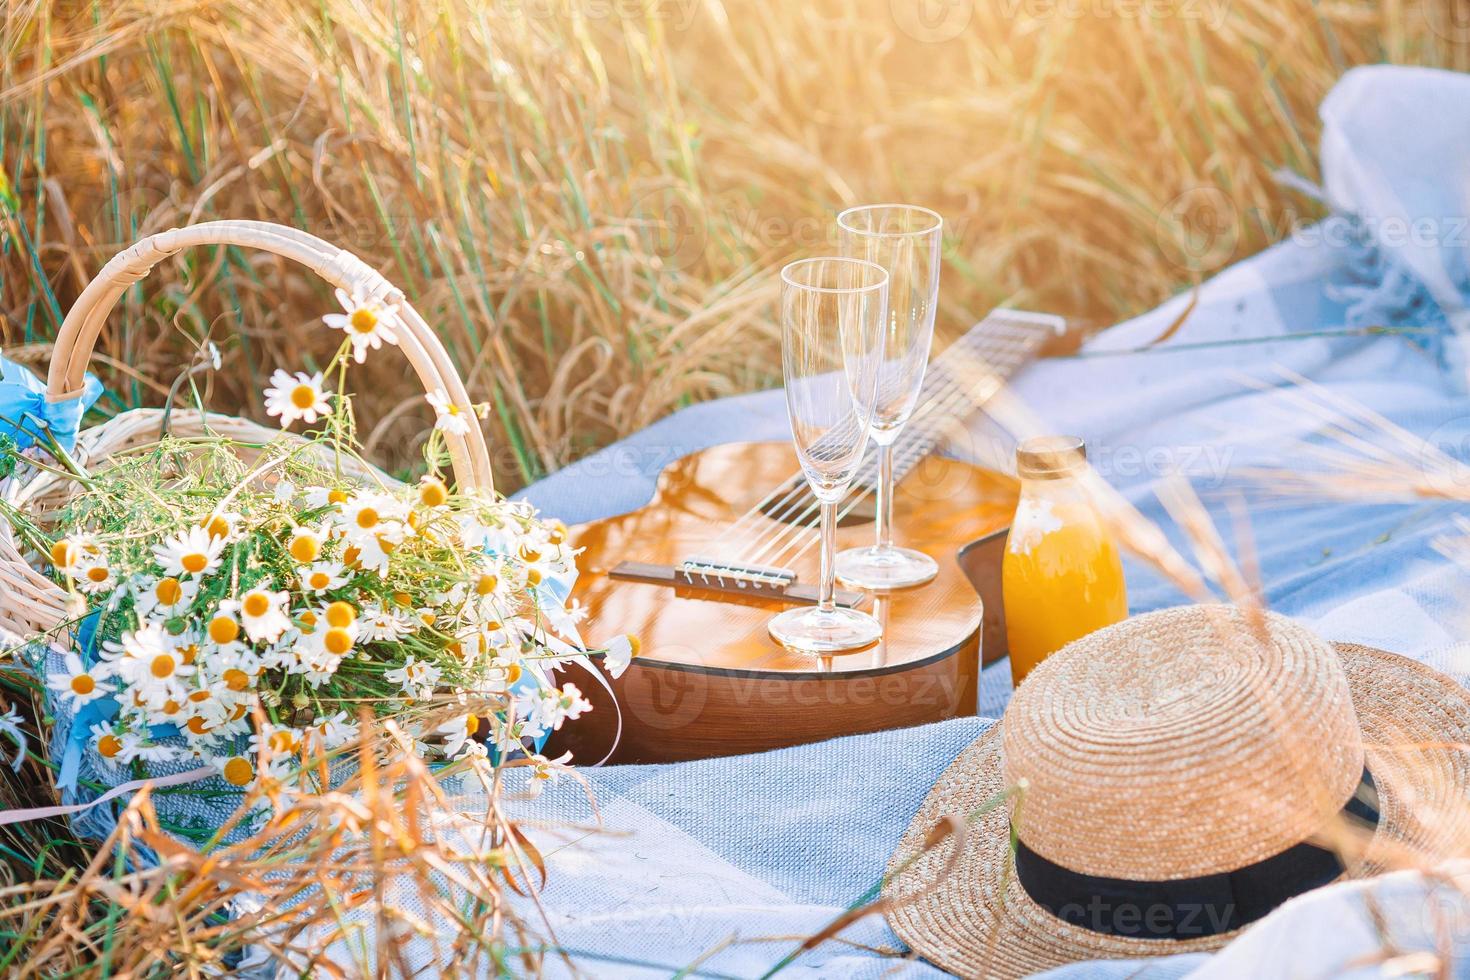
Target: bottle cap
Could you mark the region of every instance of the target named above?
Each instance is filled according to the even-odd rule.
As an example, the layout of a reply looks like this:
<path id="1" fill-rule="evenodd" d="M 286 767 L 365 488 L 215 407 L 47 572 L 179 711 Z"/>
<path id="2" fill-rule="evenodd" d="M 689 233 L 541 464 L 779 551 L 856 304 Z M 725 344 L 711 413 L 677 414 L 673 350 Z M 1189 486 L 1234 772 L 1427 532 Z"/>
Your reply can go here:
<path id="1" fill-rule="evenodd" d="M 1053 435 L 1028 438 L 1020 443 L 1016 451 L 1017 468 L 1020 476 L 1026 479 L 1056 479 L 1075 474 L 1080 471 L 1086 459 L 1086 449 L 1082 437 L 1067 435 Z"/>

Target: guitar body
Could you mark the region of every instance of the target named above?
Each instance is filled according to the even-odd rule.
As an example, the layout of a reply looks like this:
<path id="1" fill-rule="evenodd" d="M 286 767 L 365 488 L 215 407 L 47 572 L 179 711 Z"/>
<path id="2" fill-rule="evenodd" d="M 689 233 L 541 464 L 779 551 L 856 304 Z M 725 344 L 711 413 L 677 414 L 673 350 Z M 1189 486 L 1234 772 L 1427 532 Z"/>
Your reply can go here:
<path id="1" fill-rule="evenodd" d="M 742 443 L 712 448 L 681 459 L 663 471 L 654 500 L 636 512 L 579 526 L 571 531 L 582 571 L 574 596 L 593 611 L 583 634 L 595 646 L 622 632 L 638 636 L 642 652 L 613 686 L 619 706 L 614 708 L 602 686 L 591 679 L 571 677 L 597 709 L 556 735 L 550 753 L 571 749 L 579 763 L 601 760 L 618 740 L 610 762 L 662 762 L 744 753 L 845 735 L 925 723 L 974 713 L 983 619 L 992 633 L 999 621 L 985 614 L 976 584 L 999 584 L 994 549 L 1013 512 L 1018 488 L 1011 478 L 937 455 L 924 458 L 899 484 L 894 500 L 896 543 L 926 552 L 940 564 L 937 579 L 919 587 L 865 597 L 858 607 L 873 614 L 884 626 L 884 639 L 867 650 L 818 658 L 784 650 L 767 635 L 768 619 L 789 606 L 781 599 L 629 580 L 609 574 L 622 561 L 675 565 L 704 548 L 799 468 L 792 448 L 786 443 Z M 805 550 L 775 562 L 797 573 L 802 584 L 818 580 L 818 547 L 809 531 Z M 740 524 L 741 545 L 798 529 L 756 513 Z M 837 531 L 837 549 L 873 543 L 873 525 L 860 517 L 844 521 Z M 990 536 L 989 556 L 970 544 Z M 620 709 L 623 733 L 615 738 Z"/>

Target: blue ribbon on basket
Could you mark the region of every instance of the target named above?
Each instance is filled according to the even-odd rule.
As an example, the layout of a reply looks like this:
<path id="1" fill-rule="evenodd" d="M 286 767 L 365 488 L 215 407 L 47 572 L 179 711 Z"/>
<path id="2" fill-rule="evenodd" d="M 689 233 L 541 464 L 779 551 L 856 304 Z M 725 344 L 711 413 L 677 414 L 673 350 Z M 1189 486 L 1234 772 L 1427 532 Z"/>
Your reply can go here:
<path id="1" fill-rule="evenodd" d="M 63 448 L 70 452 L 74 447 L 84 413 L 95 403 L 102 393 L 102 383 L 90 373 L 86 377 L 82 391 L 77 397 L 53 402 L 46 397 L 46 384 L 26 367 L 0 356 L 0 434 L 9 435 L 21 450 L 27 449 L 44 440 L 47 432 Z"/>

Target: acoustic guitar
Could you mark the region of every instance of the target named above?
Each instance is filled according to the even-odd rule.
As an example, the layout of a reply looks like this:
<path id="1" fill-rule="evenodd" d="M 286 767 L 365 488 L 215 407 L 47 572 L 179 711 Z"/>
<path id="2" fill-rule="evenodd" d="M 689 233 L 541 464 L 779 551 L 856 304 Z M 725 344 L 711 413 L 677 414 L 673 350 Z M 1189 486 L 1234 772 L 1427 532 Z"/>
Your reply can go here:
<path id="1" fill-rule="evenodd" d="M 877 594 L 839 589 L 838 602 L 870 611 L 885 627 L 881 642 L 861 651 L 821 658 L 787 650 L 768 637 L 766 621 L 792 603 L 816 602 L 817 510 L 789 442 L 726 444 L 683 457 L 662 471 L 653 501 L 638 511 L 572 528 L 582 574 L 573 595 L 593 611 L 583 630 L 590 643 L 624 631 L 640 637 L 640 653 L 613 686 L 616 706 L 601 683 L 578 684 L 597 710 L 556 735 L 549 751 L 571 750 L 578 761 L 661 762 L 735 754 L 974 714 L 982 645 L 994 660 L 1005 651 L 999 592 L 999 559 L 1018 490 L 1013 478 L 934 453 L 954 428 L 977 410 L 1019 367 L 1036 357 L 1076 347 L 1060 317 L 997 310 L 950 346 L 930 365 L 915 413 L 895 446 L 895 543 L 933 555 L 941 566 L 936 578 L 918 587 Z M 876 461 L 871 446 L 851 492 L 840 508 L 837 548 L 871 543 Z"/>

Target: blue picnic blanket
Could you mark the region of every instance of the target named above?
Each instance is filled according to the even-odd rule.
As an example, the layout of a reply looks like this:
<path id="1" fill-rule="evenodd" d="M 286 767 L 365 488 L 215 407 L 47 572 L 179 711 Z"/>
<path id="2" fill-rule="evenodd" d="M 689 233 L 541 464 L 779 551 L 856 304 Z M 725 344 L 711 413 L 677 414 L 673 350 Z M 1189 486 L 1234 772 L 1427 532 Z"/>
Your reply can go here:
<path id="1" fill-rule="evenodd" d="M 1316 394 L 1375 411 L 1408 434 L 1405 470 L 1412 475 L 1417 444 L 1470 461 L 1470 397 L 1466 396 L 1467 195 L 1470 191 L 1470 77 L 1429 70 L 1377 67 L 1350 71 L 1323 102 L 1323 196 L 1333 215 L 1215 277 L 1195 297 L 1181 296 L 1092 340 L 1079 357 L 1039 363 L 1018 376 L 1013 388 L 1049 429 L 1082 434 L 1099 472 L 1189 554 L 1152 490 L 1161 475 L 1185 473 L 1232 543 L 1247 526 L 1271 607 L 1304 620 L 1329 640 L 1360 642 L 1400 652 L 1464 679 L 1470 672 L 1464 605 L 1468 573 L 1434 548 L 1463 507 L 1453 503 L 1307 500 L 1275 494 L 1252 474 L 1255 469 L 1313 467 L 1312 447 L 1332 443 L 1324 418 L 1295 401 L 1295 378 L 1311 379 Z M 756 977 L 871 887 L 935 777 L 991 722 L 982 717 L 723 760 L 584 771 L 599 801 L 605 834 L 555 830 L 590 822 L 582 789 L 563 782 L 524 807 L 550 838 L 549 884 L 542 900 L 559 941 L 591 975 L 664 976 L 692 966 L 696 975 Z M 1066 968 L 1061 975 L 1094 977 L 1379 975 L 1368 954 L 1382 946 L 1362 896 L 1386 906 L 1398 953 L 1433 947 L 1419 878 L 1400 875 L 1321 890 L 1286 905 L 1219 953 L 1128 964 L 1095 962 Z M 764 392 L 691 407 L 527 489 L 521 496 L 570 523 L 637 509 L 650 498 L 658 471 L 678 456 L 721 442 L 789 438 L 782 395 Z M 871 916 L 799 959 L 789 973 L 806 976 L 941 975 L 922 961 L 883 958 L 902 946 L 880 919 Z M 953 451 L 993 466 L 1006 467 L 1014 437 L 982 419 Z M 1183 601 L 1151 568 L 1129 561 L 1130 606 L 1137 613 Z M 998 717 L 1010 688 L 1003 663 L 984 672 L 981 715 Z M 1462 928 L 1457 970 L 1469 976 Z M 1180 330 L 1153 344 L 1194 303 Z M 1427 448 L 1422 472 L 1434 477 Z"/>

